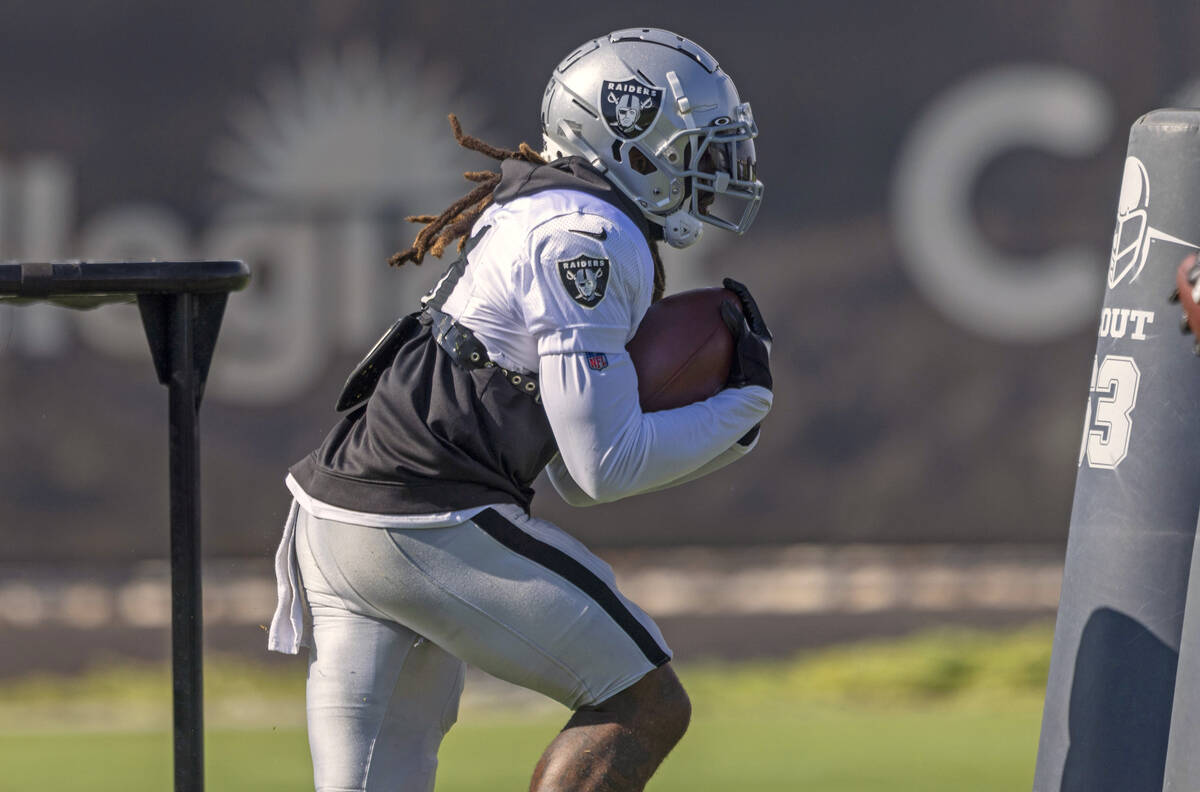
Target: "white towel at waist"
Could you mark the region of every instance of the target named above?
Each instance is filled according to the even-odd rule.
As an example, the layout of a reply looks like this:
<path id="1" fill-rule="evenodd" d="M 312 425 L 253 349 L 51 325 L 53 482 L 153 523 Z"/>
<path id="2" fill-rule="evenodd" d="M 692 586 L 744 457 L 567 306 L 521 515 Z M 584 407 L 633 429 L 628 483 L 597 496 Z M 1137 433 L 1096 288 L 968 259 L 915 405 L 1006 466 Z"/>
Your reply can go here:
<path id="1" fill-rule="evenodd" d="M 283 531 L 283 535 L 275 556 L 275 570 L 277 586 L 277 604 L 268 635 L 268 650 L 296 655 L 301 647 L 310 647 L 306 626 L 309 622 L 308 609 L 300 579 L 295 546 L 296 530 L 300 506 L 294 498 Z"/>

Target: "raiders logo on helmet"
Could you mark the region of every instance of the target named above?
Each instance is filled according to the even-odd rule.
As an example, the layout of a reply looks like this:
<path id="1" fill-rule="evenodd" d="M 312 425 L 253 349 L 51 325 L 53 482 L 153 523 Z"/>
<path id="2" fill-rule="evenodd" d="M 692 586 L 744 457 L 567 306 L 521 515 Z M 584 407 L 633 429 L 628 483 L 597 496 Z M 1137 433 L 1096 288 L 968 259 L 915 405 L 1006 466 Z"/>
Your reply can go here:
<path id="1" fill-rule="evenodd" d="M 609 259 L 582 255 L 570 260 L 559 260 L 558 265 L 559 273 L 563 284 L 569 296 L 578 303 L 586 308 L 593 308 L 603 299 L 609 276 Z"/>
<path id="2" fill-rule="evenodd" d="M 634 78 L 620 82 L 604 80 L 601 85 L 600 107 L 606 123 L 617 136 L 626 139 L 633 139 L 641 136 L 653 125 L 660 112 L 664 89 L 651 87 Z"/>

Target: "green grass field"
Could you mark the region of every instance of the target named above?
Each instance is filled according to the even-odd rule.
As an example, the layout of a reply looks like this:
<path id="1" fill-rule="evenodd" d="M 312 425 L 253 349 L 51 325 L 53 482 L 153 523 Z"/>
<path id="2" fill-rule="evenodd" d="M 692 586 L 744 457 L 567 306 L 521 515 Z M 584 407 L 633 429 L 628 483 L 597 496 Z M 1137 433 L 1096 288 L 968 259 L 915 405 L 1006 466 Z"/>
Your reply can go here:
<path id="1" fill-rule="evenodd" d="M 712 717 L 700 719 L 648 788 L 657 792 L 700 790 L 756 792 L 809 789 L 831 792 L 984 792 L 1029 789 L 1032 781 L 1039 713 L 1037 708 L 1000 714 L 960 711 L 803 713 L 759 719 Z M 170 787 L 170 739 L 166 733 L 67 733 L 0 736 L 0 790 L 45 790 L 61 792 L 159 792 Z M 542 717 L 534 722 L 459 723 L 443 745 L 438 792 L 489 792 L 525 789 L 537 756 L 561 723 Z M 215 730 L 208 733 L 208 787 L 216 791 L 281 792 L 312 788 L 305 733 L 299 728 L 271 730 Z"/>
<path id="2" fill-rule="evenodd" d="M 653 792 L 736 789 L 751 792 L 815 788 L 827 792 L 913 792 L 1015 790 L 1031 788 L 1050 635 L 1046 628 L 1011 634 L 943 633 L 892 643 L 834 649 L 784 662 L 685 667 L 681 672 L 695 702 L 694 726 L 649 787 Z M 167 688 L 162 670 L 126 669 L 103 670 L 74 680 L 35 679 L 0 685 L 0 790 L 159 791 L 170 787 L 170 739 L 165 722 Z M 301 676 L 216 659 L 209 670 L 207 752 L 209 788 L 221 792 L 311 789 L 311 771 L 302 724 Z M 442 750 L 438 792 L 523 790 L 538 755 L 566 718 L 566 710 L 499 707 L 469 700 Z"/>

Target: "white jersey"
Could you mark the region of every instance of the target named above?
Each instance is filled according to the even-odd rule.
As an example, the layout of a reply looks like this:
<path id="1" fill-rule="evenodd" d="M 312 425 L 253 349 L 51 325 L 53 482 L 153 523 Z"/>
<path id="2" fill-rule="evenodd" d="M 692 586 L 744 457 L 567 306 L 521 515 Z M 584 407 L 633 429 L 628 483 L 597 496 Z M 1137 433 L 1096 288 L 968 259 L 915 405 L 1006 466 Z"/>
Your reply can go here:
<path id="1" fill-rule="evenodd" d="M 769 390 L 755 386 L 725 390 L 710 399 L 678 409 L 643 414 L 638 402 L 636 373 L 625 349 L 652 300 L 655 267 L 646 237 L 631 217 L 612 203 L 583 191 L 556 188 L 541 190 L 490 206 L 475 224 L 471 249 L 456 281 L 439 283 L 438 294 L 450 289 L 439 309 L 472 331 L 498 366 L 539 377 L 541 400 L 560 454 L 549 462 L 550 479 L 563 498 L 574 505 L 590 505 L 676 484 L 715 470 L 751 450 L 735 442 L 764 417 L 773 401 Z M 408 526 L 445 524 L 446 514 L 382 514 L 376 509 L 362 524 Z M 453 509 L 455 519 L 470 517 L 465 511 Z"/>
<path id="2" fill-rule="evenodd" d="M 476 224 L 476 232 L 488 227 L 469 256 L 470 263 L 442 309 L 479 336 L 494 360 L 504 367 L 532 373 L 538 370 L 540 357 L 550 354 L 623 352 L 650 304 L 653 291 L 654 267 L 647 242 L 628 216 L 608 202 L 581 192 L 551 189 L 488 208 Z"/>
<path id="3" fill-rule="evenodd" d="M 637 404 L 636 375 L 625 351 L 651 301 L 655 269 L 647 242 L 630 218 L 609 202 L 572 190 L 547 190 L 487 210 L 474 227 L 482 236 L 470 255 L 470 263 L 442 309 L 474 332 L 496 362 L 508 368 L 540 374 L 543 398 L 561 452 L 550 468 L 552 482 L 567 501 L 580 505 L 623 497 L 694 478 L 698 471 L 709 472 L 750 450 L 733 443 L 770 410 L 771 393 L 760 387 L 729 390 L 691 407 L 645 415 Z"/>

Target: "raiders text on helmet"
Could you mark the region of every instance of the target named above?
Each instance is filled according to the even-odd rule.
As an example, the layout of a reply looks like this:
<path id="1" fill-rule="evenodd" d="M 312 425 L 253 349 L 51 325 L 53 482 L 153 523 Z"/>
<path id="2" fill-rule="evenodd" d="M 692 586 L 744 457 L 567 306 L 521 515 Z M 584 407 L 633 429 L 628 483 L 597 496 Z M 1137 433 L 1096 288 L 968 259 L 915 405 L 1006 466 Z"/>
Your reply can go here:
<path id="1" fill-rule="evenodd" d="M 763 185 L 757 178 L 754 139 L 758 132 L 748 103 L 741 102 L 731 80 L 707 52 L 686 38 L 661 30 L 643 28 L 618 31 L 585 44 L 558 64 L 547 87 L 541 110 L 546 157 L 583 156 L 635 202 L 650 221 L 662 227 L 665 240 L 674 247 L 684 247 L 699 239 L 703 222 L 743 234 L 751 225 L 761 202 Z"/>

